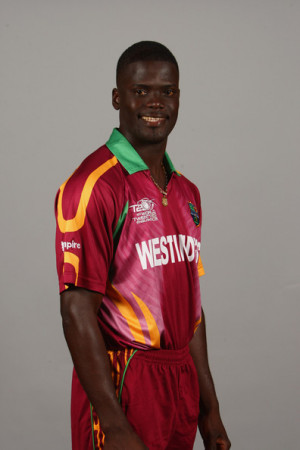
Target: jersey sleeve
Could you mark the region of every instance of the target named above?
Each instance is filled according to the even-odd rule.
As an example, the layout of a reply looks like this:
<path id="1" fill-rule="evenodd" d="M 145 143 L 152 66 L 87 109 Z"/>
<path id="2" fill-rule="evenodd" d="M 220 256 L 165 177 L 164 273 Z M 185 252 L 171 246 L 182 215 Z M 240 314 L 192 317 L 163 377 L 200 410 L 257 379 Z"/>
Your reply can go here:
<path id="1" fill-rule="evenodd" d="M 110 264 L 113 256 L 113 232 L 116 214 L 116 205 L 112 194 L 106 186 L 96 186 L 88 192 L 86 180 L 77 179 L 73 174 L 61 187 L 57 194 L 55 202 L 56 228 L 56 257 L 59 282 L 59 291 L 62 292 L 72 285 L 84 288 L 104 294 L 106 286 Z"/>
<path id="2" fill-rule="evenodd" d="M 201 243 L 201 237 L 202 219 L 202 213 L 201 200 L 200 193 L 197 187 L 196 187 L 197 213 L 198 213 L 199 223 L 200 241 Z M 197 265 L 198 273 L 199 277 L 205 275 L 205 272 L 201 258 L 201 251 L 200 251 L 198 260 Z"/>

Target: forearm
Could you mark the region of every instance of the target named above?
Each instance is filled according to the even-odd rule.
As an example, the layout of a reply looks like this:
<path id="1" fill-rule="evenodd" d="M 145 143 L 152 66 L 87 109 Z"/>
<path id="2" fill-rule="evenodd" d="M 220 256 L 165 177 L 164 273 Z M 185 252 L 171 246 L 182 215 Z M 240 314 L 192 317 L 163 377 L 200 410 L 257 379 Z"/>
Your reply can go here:
<path id="1" fill-rule="evenodd" d="M 190 343 L 190 352 L 194 362 L 197 371 L 200 391 L 200 410 L 203 414 L 213 410 L 219 411 L 219 404 L 217 398 L 213 380 L 209 366 L 207 350 L 206 329 L 204 313 L 202 309 L 202 320 L 193 338 Z"/>
<path id="2" fill-rule="evenodd" d="M 220 416 L 219 405 L 208 361 L 205 319 L 204 313 L 202 309 L 202 320 L 190 344 L 190 352 L 194 362 L 197 372 L 200 391 L 200 412 L 198 424 L 204 443 L 206 449 L 217 449 L 228 450 L 232 446 L 228 437 Z"/>

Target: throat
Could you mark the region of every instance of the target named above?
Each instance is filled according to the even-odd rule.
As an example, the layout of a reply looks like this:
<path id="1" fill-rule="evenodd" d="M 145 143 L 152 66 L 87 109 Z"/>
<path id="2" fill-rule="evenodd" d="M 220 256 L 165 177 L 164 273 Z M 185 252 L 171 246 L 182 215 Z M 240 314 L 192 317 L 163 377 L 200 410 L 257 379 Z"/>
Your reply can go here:
<path id="1" fill-rule="evenodd" d="M 158 186 L 162 189 L 166 191 L 169 178 L 165 163 L 162 159 L 159 164 L 154 167 L 150 168 L 150 173 L 151 179 L 155 181 L 155 184 L 160 185 Z"/>
<path id="2" fill-rule="evenodd" d="M 168 205 L 168 201 L 167 197 L 168 193 L 167 191 L 168 179 L 168 174 L 163 162 L 164 161 L 161 161 L 160 172 L 156 179 L 150 169 L 150 176 L 152 181 L 161 194 L 162 196 L 162 203 L 163 207 Z"/>

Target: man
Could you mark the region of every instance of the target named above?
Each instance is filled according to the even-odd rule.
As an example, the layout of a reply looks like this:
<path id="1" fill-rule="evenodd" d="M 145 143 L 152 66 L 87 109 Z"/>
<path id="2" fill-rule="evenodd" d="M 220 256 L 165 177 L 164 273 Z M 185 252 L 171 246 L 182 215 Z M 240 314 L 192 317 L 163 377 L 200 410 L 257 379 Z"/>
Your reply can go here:
<path id="1" fill-rule="evenodd" d="M 157 42 L 145 41 L 133 45 L 120 56 L 117 68 L 117 85 L 112 94 L 113 107 L 119 111 L 119 128 L 114 130 L 106 145 L 91 154 L 61 187 L 56 200 L 57 234 L 56 242 L 57 262 L 61 296 L 61 310 L 65 335 L 75 367 L 72 388 L 72 450 L 112 449 L 121 450 L 162 449 L 192 449 L 198 424 L 207 449 L 230 449 L 230 443 L 220 417 L 218 404 L 207 360 L 205 322 L 200 303 L 199 276 L 204 273 L 200 257 L 201 219 L 200 195 L 196 187 L 175 169 L 166 151 L 167 139 L 176 122 L 179 104 L 179 72 L 176 60 L 167 48 Z"/>

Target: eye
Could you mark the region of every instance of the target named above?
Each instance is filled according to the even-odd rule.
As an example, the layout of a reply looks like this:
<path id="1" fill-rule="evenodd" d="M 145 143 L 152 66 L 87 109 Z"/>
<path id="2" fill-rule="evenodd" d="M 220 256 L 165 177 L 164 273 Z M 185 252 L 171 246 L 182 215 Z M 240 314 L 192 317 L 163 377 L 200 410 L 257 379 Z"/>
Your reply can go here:
<path id="1" fill-rule="evenodd" d="M 165 94 L 170 97 L 176 94 L 176 92 L 177 92 L 175 88 L 168 88 L 165 90 Z"/>
<path id="2" fill-rule="evenodd" d="M 145 89 L 141 88 L 137 88 L 136 90 L 135 88 L 135 92 L 137 96 L 143 96 L 147 94 L 147 91 Z"/>

